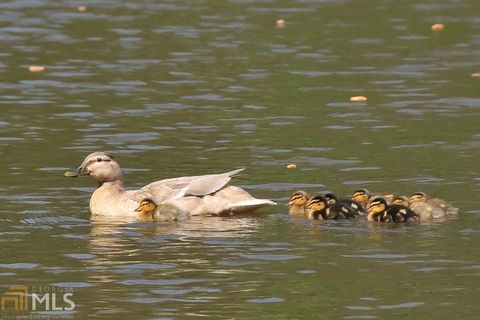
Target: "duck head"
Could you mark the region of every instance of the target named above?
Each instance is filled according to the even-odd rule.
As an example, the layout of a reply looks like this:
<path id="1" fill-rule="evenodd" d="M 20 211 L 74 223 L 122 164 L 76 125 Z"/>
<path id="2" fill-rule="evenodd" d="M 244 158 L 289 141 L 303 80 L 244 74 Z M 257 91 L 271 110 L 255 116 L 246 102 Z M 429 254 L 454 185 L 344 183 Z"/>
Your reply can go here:
<path id="1" fill-rule="evenodd" d="M 306 212 L 309 219 L 316 219 L 323 220 L 323 216 L 322 213 L 324 213 L 326 208 L 328 204 L 327 200 L 324 196 L 316 195 L 311 198 L 307 203 L 305 207 Z"/>
<path id="2" fill-rule="evenodd" d="M 352 200 L 353 200 L 362 205 L 365 205 L 369 200 L 371 196 L 370 192 L 366 189 L 359 189 L 355 191 L 354 191 L 352 195 Z"/>
<path id="3" fill-rule="evenodd" d="M 103 152 L 94 152 L 87 156 L 81 165 L 77 168 L 76 172 L 66 172 L 65 176 L 75 177 L 78 176 L 91 176 L 95 178 L 100 184 L 107 182 L 117 181 L 122 179 L 122 173 L 119 165 L 116 161 L 113 156 L 107 153 Z"/>
<path id="4" fill-rule="evenodd" d="M 372 199 L 369 204 L 367 209 L 368 215 L 368 221 L 388 221 L 390 220 L 388 215 L 386 211 L 388 206 L 386 201 L 384 198 L 378 197 L 373 199 Z"/>
<path id="5" fill-rule="evenodd" d="M 289 207 L 295 206 L 302 207 L 307 203 L 308 199 L 308 195 L 306 192 L 302 191 L 297 191 L 292 194 L 288 203 L 287 204 L 288 208 Z"/>
<path id="6" fill-rule="evenodd" d="M 410 199 L 408 197 L 404 196 L 397 196 L 393 199 L 392 204 L 399 205 L 406 207 L 409 207 L 410 203 Z"/>
<path id="7" fill-rule="evenodd" d="M 328 192 L 323 195 L 328 205 L 332 205 L 336 203 L 338 199 L 337 198 L 334 193 Z"/>
<path id="8" fill-rule="evenodd" d="M 146 198 L 142 200 L 139 205 L 140 206 L 135 209 L 136 212 L 140 212 L 147 215 L 153 215 L 157 207 L 156 203 L 151 199 L 150 198 Z"/>
<path id="9" fill-rule="evenodd" d="M 416 192 L 411 195 L 409 200 L 410 200 L 411 203 L 418 202 L 426 202 L 427 200 L 427 196 L 425 192 Z"/>

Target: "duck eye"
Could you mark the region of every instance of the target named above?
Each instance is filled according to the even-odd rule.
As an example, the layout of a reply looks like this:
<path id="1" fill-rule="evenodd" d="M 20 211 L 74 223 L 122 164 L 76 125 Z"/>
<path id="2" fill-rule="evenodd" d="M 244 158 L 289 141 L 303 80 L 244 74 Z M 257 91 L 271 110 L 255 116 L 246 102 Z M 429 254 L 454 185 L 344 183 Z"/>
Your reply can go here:
<path id="1" fill-rule="evenodd" d="M 96 162 L 101 162 L 103 160 L 100 158 L 95 159 L 98 161 Z"/>

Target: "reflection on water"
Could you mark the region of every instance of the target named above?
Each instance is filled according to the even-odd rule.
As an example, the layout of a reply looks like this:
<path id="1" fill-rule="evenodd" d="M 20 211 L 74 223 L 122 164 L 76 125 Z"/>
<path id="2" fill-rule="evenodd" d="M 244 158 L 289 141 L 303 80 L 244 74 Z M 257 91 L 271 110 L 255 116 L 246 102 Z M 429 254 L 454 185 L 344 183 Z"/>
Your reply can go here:
<path id="1" fill-rule="evenodd" d="M 377 1 L 373 7 L 347 0 L 266 2 L 262 1 L 151 1 L 90 3 L 82 13 L 72 1 L 31 1 L 9 0 L 0 2 L 0 152 L 2 167 L 0 190 L 1 295 L 12 285 L 73 287 L 76 306 L 74 317 L 187 319 L 194 318 L 317 318 L 372 319 L 415 317 L 475 318 L 479 269 L 477 247 L 480 233 L 478 157 L 480 144 L 478 80 L 470 75 L 478 71 L 478 2 L 471 0 L 435 3 Z M 313 192 L 332 190 L 343 196 L 362 186 L 377 192 L 409 193 L 421 190 L 447 200 L 462 210 L 458 219 L 440 223 L 388 226 L 360 221 L 331 222 L 308 221 L 287 217 L 284 205 L 247 217 L 192 219 L 178 223 L 90 220 L 87 203 L 95 184 L 89 179 L 64 179 L 60 176 L 88 152 L 110 150 L 125 165 L 125 184 L 136 188 L 159 179 L 248 167 L 234 182 L 260 198 L 270 198 L 284 204 L 295 189 Z M 350 96 L 367 95 L 367 103 L 352 103 Z M 445 23 L 445 30 L 432 33 L 431 24 Z M 44 72 L 29 73 L 29 65 L 45 66 Z M 286 20 L 283 28 L 276 27 L 276 19 Z M 285 169 L 292 162 L 297 169 Z"/>

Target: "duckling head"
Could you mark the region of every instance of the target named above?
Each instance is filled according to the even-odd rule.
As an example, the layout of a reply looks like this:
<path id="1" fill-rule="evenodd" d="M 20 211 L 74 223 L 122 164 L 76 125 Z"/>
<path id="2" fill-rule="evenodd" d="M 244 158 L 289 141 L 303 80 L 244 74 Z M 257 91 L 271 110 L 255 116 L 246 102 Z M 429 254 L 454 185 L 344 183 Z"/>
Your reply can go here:
<path id="1" fill-rule="evenodd" d="M 113 156 L 107 153 L 103 152 L 94 152 L 87 156 L 81 165 L 76 171 L 77 175 L 82 176 L 91 176 L 95 178 L 100 184 L 102 183 L 114 181 L 122 179 L 122 175 L 120 167 L 118 163 Z"/>
<path id="2" fill-rule="evenodd" d="M 332 205 L 336 203 L 338 199 L 337 198 L 334 193 L 328 192 L 323 195 L 323 196 L 327 202 L 328 205 Z"/>
<path id="3" fill-rule="evenodd" d="M 136 208 L 135 211 L 147 215 L 153 215 L 157 207 L 157 205 L 153 200 L 149 198 L 145 198 L 140 202 L 139 207 Z"/>
<path id="4" fill-rule="evenodd" d="M 311 199 L 306 203 L 305 208 L 306 212 L 309 219 L 322 219 L 323 221 L 323 217 L 321 214 L 326 208 L 328 205 L 326 198 L 322 196 L 318 195 L 311 197 Z"/>
<path id="5" fill-rule="evenodd" d="M 368 215 L 368 220 L 371 221 L 385 221 L 386 217 L 385 213 L 388 205 L 385 199 L 381 197 L 377 197 L 377 198 L 372 199 L 369 204 L 367 209 Z"/>
<path id="6" fill-rule="evenodd" d="M 408 197 L 404 196 L 397 196 L 393 199 L 392 204 L 399 205 L 406 207 L 409 207 L 410 203 L 410 199 Z"/>
<path id="7" fill-rule="evenodd" d="M 426 202 L 427 200 L 427 196 L 425 192 L 416 192 L 411 195 L 409 200 L 410 200 L 411 203 L 418 202 Z"/>
<path id="8" fill-rule="evenodd" d="M 297 191 L 292 194 L 288 203 L 287 202 L 287 206 L 291 207 L 293 206 L 302 207 L 307 203 L 308 199 L 308 195 L 306 192 L 302 191 Z"/>
<path id="9" fill-rule="evenodd" d="M 371 196 L 370 192 L 366 189 L 357 189 L 359 190 L 355 190 L 352 195 L 352 200 L 353 200 L 360 204 L 365 205 L 369 200 Z"/>

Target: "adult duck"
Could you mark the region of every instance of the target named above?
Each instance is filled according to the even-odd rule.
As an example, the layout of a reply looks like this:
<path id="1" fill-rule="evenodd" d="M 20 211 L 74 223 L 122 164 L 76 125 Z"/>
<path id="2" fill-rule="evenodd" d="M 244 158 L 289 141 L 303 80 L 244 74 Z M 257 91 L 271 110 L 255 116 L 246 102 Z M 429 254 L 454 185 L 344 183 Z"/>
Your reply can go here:
<path id="1" fill-rule="evenodd" d="M 90 210 L 92 214 L 102 216 L 138 216 L 137 208 L 144 198 L 152 199 L 157 205 L 166 205 L 188 215 L 217 215 L 229 213 L 247 212 L 255 210 L 261 207 L 276 205 L 273 201 L 266 199 L 257 199 L 253 197 L 246 191 L 238 187 L 226 185 L 233 176 L 245 169 L 239 169 L 225 173 L 183 177 L 160 180 L 147 185 L 140 189 L 128 191 L 124 189 L 122 172 L 119 164 L 111 154 L 104 152 L 95 152 L 88 155 L 75 172 L 66 172 L 64 176 L 90 176 L 97 180 L 98 187 L 91 196 L 90 203 Z"/>

